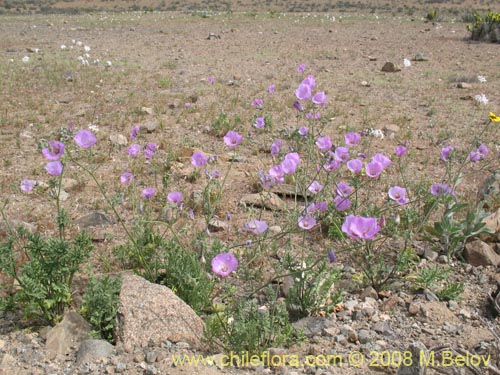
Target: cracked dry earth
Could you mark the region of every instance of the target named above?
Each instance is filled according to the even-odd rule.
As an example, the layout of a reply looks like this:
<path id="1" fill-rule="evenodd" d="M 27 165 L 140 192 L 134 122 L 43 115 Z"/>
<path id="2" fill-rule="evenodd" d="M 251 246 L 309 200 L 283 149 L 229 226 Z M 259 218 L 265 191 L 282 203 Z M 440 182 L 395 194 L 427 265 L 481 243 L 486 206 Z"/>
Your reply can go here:
<path id="1" fill-rule="evenodd" d="M 297 79 L 296 67 L 303 62 L 330 99 L 331 119 L 326 132 L 338 141 L 346 129 L 382 128 L 390 123 L 398 126 L 394 138 L 372 139 L 366 151 L 392 152 L 395 146 L 406 141 L 411 149 L 410 169 L 414 179 L 440 179 L 444 168 L 436 162 L 441 147 L 449 143 L 461 148 L 471 139 L 489 111 L 499 112 L 500 51 L 497 45 L 468 42 L 464 23 L 429 24 L 406 16 L 340 15 L 220 15 L 207 18 L 173 13 L 112 13 L 75 16 L 36 16 L 2 17 L 0 24 L 1 95 L 0 180 L 1 199 L 10 198 L 7 214 L 13 219 L 34 224 L 43 234 L 52 231 L 50 204 L 40 196 L 25 197 L 16 190 L 20 176 L 45 179 L 36 143 L 71 122 L 84 127 L 91 123 L 99 126 L 99 139 L 107 140 L 111 134 L 128 134 L 131 125 L 159 119 L 164 126 L 145 137 L 160 144 L 160 153 L 174 147 L 201 147 L 223 154 L 221 143 L 206 130 L 222 109 L 245 120 L 242 128 L 251 146 L 241 150 L 242 163 L 235 168 L 226 207 L 237 224 L 245 221 L 244 212 L 238 207 L 239 197 L 251 189 L 245 175 L 263 165 L 258 146 L 272 142 L 271 134 L 256 134 L 245 121 L 252 116 L 251 99 L 263 95 L 269 83 L 276 83 L 278 98 L 270 100 L 277 132 L 297 128 L 291 98 Z M 343 308 L 329 317 L 306 318 L 298 323 L 309 337 L 305 343 L 286 349 L 273 348 L 272 355 L 296 354 L 302 362 L 307 356 L 342 355 L 343 367 L 252 366 L 245 368 L 209 366 L 173 366 L 172 354 L 201 353 L 185 343 L 166 342 L 161 346 L 132 348 L 127 351 L 119 347 L 107 357 L 88 364 L 76 364 L 74 351 L 65 357 L 45 351 L 45 329 L 26 327 L 15 314 L 2 317 L 0 343 L 1 371 L 6 374 L 262 374 L 348 374 L 397 373 L 397 367 L 384 365 L 384 350 L 395 358 L 417 341 L 427 350 L 447 348 L 456 355 L 467 352 L 490 359 L 491 370 L 462 367 L 427 369 L 426 373 L 499 374 L 499 321 L 489 309 L 488 294 L 494 291 L 499 280 L 498 270 L 492 267 L 474 267 L 458 262 L 453 264 L 455 281 L 465 281 L 466 289 L 460 302 L 440 302 L 430 293 L 417 294 L 406 291 L 404 282 L 400 291 L 379 295 L 370 290 L 348 292 Z M 97 203 L 95 186 L 85 184 L 70 192 L 67 208 L 73 219 L 93 210 Z M 126 163 L 113 145 L 102 141 L 96 152 L 106 155 L 98 173 L 112 188 L 119 183 L 109 177 L 118 175 Z M 84 67 L 77 59 L 83 52 L 69 48 L 74 38 L 90 46 L 91 59 L 100 59 L 100 64 Z M 468 175 L 459 194 L 474 196 L 487 173 Z M 412 66 L 395 73 L 380 72 L 386 60 L 402 65 L 403 58 L 412 59 Z M 96 244 L 96 253 L 107 255 L 119 239 L 117 235 Z M 359 368 L 349 365 L 349 354 L 358 351 L 367 356 Z M 487 107 L 476 106 L 472 97 L 482 92 L 490 99 Z M 491 150 L 498 146 L 498 129 L 487 140 Z M 410 368 L 407 373 L 424 374 L 424 368 Z M 477 75 L 487 76 L 487 83 L 476 82 Z M 208 75 L 217 78 L 213 86 L 206 83 Z M 417 54 L 425 55 L 425 61 L 413 61 Z M 104 267 L 96 256 L 95 269 Z M 26 54 L 31 59 L 27 65 L 21 60 Z M 141 107 L 153 108 L 153 113 L 141 111 Z M 464 81 L 469 83 L 459 89 L 456 83 Z M 181 180 L 184 189 L 189 190 L 189 183 Z M 237 108 L 230 103 L 247 103 Z M 118 230 L 111 225 L 107 232 Z M 328 247 L 324 240 L 317 245 Z"/>

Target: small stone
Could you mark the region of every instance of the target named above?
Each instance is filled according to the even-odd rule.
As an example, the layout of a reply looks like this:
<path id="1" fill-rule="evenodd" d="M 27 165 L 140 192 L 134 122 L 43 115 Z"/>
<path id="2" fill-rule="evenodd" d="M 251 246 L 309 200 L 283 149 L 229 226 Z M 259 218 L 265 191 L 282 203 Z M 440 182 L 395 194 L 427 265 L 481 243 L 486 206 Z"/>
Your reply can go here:
<path id="1" fill-rule="evenodd" d="M 371 298 L 375 300 L 379 299 L 378 298 L 378 294 L 376 290 L 373 287 L 369 286 L 370 287 L 366 287 L 361 293 L 359 297 L 361 300 L 365 300 L 365 302 L 367 298 Z"/>
<path id="2" fill-rule="evenodd" d="M 361 86 L 365 87 L 369 87 L 371 86 L 367 81 L 363 80 L 362 82 L 361 80 Z"/>
<path id="3" fill-rule="evenodd" d="M 398 125 L 394 124 L 388 124 L 384 126 L 382 130 L 384 133 L 384 135 L 390 138 L 392 138 L 400 131 L 400 127 Z"/>
<path id="4" fill-rule="evenodd" d="M 128 144 L 128 140 L 124 135 L 120 134 L 111 134 L 109 137 L 110 142 L 114 145 L 119 146 L 125 146 Z"/>
<path id="5" fill-rule="evenodd" d="M 371 340 L 371 338 L 369 332 L 370 331 L 362 330 L 358 332 L 358 339 L 361 345 L 362 344 L 366 344 L 370 342 Z"/>
<path id="6" fill-rule="evenodd" d="M 404 302 L 402 298 L 398 296 L 392 296 L 381 303 L 380 310 L 383 311 L 390 311 L 394 310 L 397 305 L 402 303 Z"/>
<path id="7" fill-rule="evenodd" d="M 420 310 L 420 304 L 418 303 L 413 302 L 409 304 L 408 311 L 410 315 L 417 315 Z"/>
<path id="8" fill-rule="evenodd" d="M 393 333 L 388 322 L 382 321 L 375 323 L 372 328 L 372 330 L 382 335 L 387 336 L 391 336 L 394 334 Z"/>
<path id="9" fill-rule="evenodd" d="M 127 364 L 123 362 L 118 362 L 115 369 L 117 373 L 121 373 L 125 371 L 126 369 L 127 371 Z"/>
<path id="10" fill-rule="evenodd" d="M 148 121 L 140 126 L 140 133 L 144 134 L 145 133 L 152 133 L 159 128 L 159 123 L 156 121 Z"/>
<path id="11" fill-rule="evenodd" d="M 417 53 L 414 58 L 414 61 L 418 62 L 421 61 L 428 61 L 428 59 L 426 55 L 422 53 Z"/>
<path id="12" fill-rule="evenodd" d="M 96 360 L 105 358 L 109 357 L 113 353 L 114 349 L 113 345 L 108 342 L 104 340 L 89 339 L 84 341 L 81 343 L 76 356 L 76 360 L 78 364 L 95 362 Z"/>
<path id="13" fill-rule="evenodd" d="M 377 57 L 373 56 L 368 56 L 369 61 L 377 61 Z"/>
<path id="14" fill-rule="evenodd" d="M 145 358 L 147 363 L 152 363 L 156 362 L 158 355 L 156 351 L 150 351 L 146 353 L 146 358 Z"/>
<path id="15" fill-rule="evenodd" d="M 472 316 L 470 312 L 464 309 L 461 309 L 459 313 L 459 315 L 463 317 L 463 318 L 470 319 L 471 319 Z"/>
<path id="16" fill-rule="evenodd" d="M 494 250 L 486 243 L 478 239 L 473 241 L 466 244 L 464 252 L 464 256 L 468 263 L 474 266 L 481 266 L 479 265 L 487 266 L 492 265 L 497 267 L 500 263 L 500 255 L 496 254 Z"/>
<path id="17" fill-rule="evenodd" d="M 392 62 L 386 62 L 382 68 L 381 71 L 385 72 L 389 72 L 392 73 L 402 71 L 400 70 L 402 69 Z"/>
<path id="18" fill-rule="evenodd" d="M 446 255 L 440 255 L 438 258 L 438 262 L 442 264 L 447 264 L 449 259 L 448 258 Z"/>
<path id="19" fill-rule="evenodd" d="M 428 289 L 425 289 L 424 292 L 425 297 L 428 301 L 433 302 L 433 301 L 435 302 L 439 301 L 439 298 L 437 297 L 435 293 Z"/>
<path id="20" fill-rule="evenodd" d="M 285 209 L 285 205 L 283 201 L 280 197 L 273 193 L 269 192 L 263 192 L 259 193 L 253 194 L 248 194 L 242 197 L 240 201 L 240 205 L 245 206 L 249 206 L 259 208 L 265 208 L 270 210 L 279 211 Z"/>
<path id="21" fill-rule="evenodd" d="M 214 232 L 227 231 L 230 229 L 230 225 L 224 221 L 221 220 L 217 218 L 212 218 L 209 222 L 208 227 L 209 231 Z"/>
<path id="22" fill-rule="evenodd" d="M 81 229 L 92 227 L 100 226 L 104 226 L 115 223 L 113 219 L 104 213 L 100 211 L 95 211 L 95 212 L 85 215 L 75 220 L 75 224 L 77 224 Z"/>
<path id="23" fill-rule="evenodd" d="M 457 84 L 457 88 L 464 89 L 468 89 L 472 88 L 472 85 L 468 83 L 464 82 L 460 82 Z"/>
<path id="24" fill-rule="evenodd" d="M 430 261 L 435 261 L 438 257 L 438 253 L 428 248 L 427 247 L 424 251 L 424 258 Z"/>
<path id="25" fill-rule="evenodd" d="M 274 234 L 278 234 L 282 232 L 282 228 L 281 227 L 277 225 L 272 225 L 274 226 L 270 226 L 269 229 L 270 233 Z"/>
<path id="26" fill-rule="evenodd" d="M 140 352 L 141 353 L 137 353 L 134 357 L 134 362 L 139 363 L 145 361 L 145 357 L 144 353 Z"/>
<path id="27" fill-rule="evenodd" d="M 153 115 L 154 113 L 154 112 L 153 108 L 147 107 L 141 107 L 141 110 L 140 110 L 142 114 L 146 114 Z"/>
<path id="28" fill-rule="evenodd" d="M 500 241 L 500 208 L 494 213 L 493 213 L 482 220 L 486 227 L 491 233 L 482 233 L 479 238 L 484 241 L 491 242 L 495 242 Z M 500 198 L 500 195 L 497 195 L 497 198 Z"/>
<path id="29" fill-rule="evenodd" d="M 58 103 L 64 104 L 68 104 L 72 102 L 73 101 L 73 97 L 71 94 L 67 93 L 63 94 L 61 94 L 57 99 Z"/>
<path id="30" fill-rule="evenodd" d="M 47 335 L 46 349 L 59 354 L 66 355 L 70 353 L 73 347 L 88 338 L 90 331 L 90 324 L 77 313 L 73 311 L 69 311 L 64 316 L 61 322 L 49 331 Z"/>
<path id="31" fill-rule="evenodd" d="M 449 300 L 451 301 L 448 301 L 448 308 L 452 311 L 454 311 L 458 310 L 458 306 L 459 307 L 457 302 L 453 300 Z"/>

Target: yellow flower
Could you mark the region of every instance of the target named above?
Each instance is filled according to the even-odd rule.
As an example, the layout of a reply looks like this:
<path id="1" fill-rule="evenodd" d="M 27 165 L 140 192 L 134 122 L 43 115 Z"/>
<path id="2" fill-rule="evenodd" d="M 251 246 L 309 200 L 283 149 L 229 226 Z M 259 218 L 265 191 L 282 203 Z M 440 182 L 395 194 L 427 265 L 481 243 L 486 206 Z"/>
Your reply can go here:
<path id="1" fill-rule="evenodd" d="M 489 113 L 490 119 L 490 121 L 495 122 L 500 122 L 500 117 L 496 115 L 492 112 Z"/>

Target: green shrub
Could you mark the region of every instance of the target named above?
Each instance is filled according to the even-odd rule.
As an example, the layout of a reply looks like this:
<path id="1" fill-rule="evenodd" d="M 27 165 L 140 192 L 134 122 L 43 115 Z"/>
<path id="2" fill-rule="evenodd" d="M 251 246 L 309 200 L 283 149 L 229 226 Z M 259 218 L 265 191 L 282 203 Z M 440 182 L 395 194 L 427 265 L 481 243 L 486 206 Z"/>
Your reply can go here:
<path id="1" fill-rule="evenodd" d="M 472 15 L 474 19 L 473 23 L 467 25 L 467 29 L 471 32 L 471 39 L 474 40 L 484 41 L 488 41 L 496 43 L 500 43 L 500 12 L 494 12 L 490 11 L 484 18 L 476 12 Z"/>
<path id="2" fill-rule="evenodd" d="M 81 313 L 89 322 L 92 326 L 93 330 L 93 335 L 106 340 L 113 344 L 115 343 L 113 332 L 116 321 L 116 316 L 119 305 L 119 296 L 121 285 L 121 278 L 117 276 L 110 276 L 108 275 L 100 278 L 90 277 L 87 288 L 82 300 Z"/>

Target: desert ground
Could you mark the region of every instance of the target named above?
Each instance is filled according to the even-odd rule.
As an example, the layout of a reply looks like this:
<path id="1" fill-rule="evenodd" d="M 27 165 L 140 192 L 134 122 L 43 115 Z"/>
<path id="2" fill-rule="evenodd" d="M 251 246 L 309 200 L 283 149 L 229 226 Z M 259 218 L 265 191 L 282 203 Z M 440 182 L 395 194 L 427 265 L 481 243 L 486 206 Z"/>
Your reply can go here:
<path id="1" fill-rule="evenodd" d="M 132 227 L 143 210 L 140 191 L 150 185 L 158 190 L 150 213 L 159 221 L 169 221 L 165 201 L 168 191 L 183 191 L 187 206 L 195 204 L 206 177 L 196 175 L 190 159 L 195 150 L 219 156 L 217 167 L 226 178 L 222 201 L 215 213 L 219 221 L 229 222 L 208 235 L 236 248 L 248 239 L 241 229 L 253 212 L 239 203 L 244 195 L 259 192 L 259 170 L 268 170 L 276 160 L 269 151 L 274 139 L 290 139 L 306 121 L 294 107 L 296 87 L 309 74 L 315 75 L 317 89 L 325 92 L 328 101 L 320 110 L 322 135 L 330 137 L 335 145 L 341 145 L 345 132 L 364 132 L 362 153 L 393 155 L 398 144 L 408 147 L 403 172 L 413 189 L 446 180 L 446 164 L 441 158 L 441 148 L 450 145 L 463 152 L 484 143 L 490 150 L 485 162 L 467 166 L 455 195 L 466 202 L 476 202 L 479 188 L 499 166 L 499 123 L 489 123 L 489 112 L 500 114 L 500 49 L 498 44 L 471 41 L 463 17 L 472 9 L 494 8 L 495 3 L 436 4 L 439 17 L 432 23 L 425 19 L 433 4 L 414 4 L 411 11 L 381 2 L 342 8 L 321 4 L 290 13 L 284 4 L 271 9 L 255 2 L 232 4 L 231 12 L 211 7 L 180 5 L 173 11 L 142 11 L 142 7 L 158 7 L 146 2 L 131 12 L 129 2 L 111 2 L 107 11 L 75 14 L 39 14 L 24 8 L 15 12 L 11 6 L 0 19 L 0 193 L 4 215 L 15 223 L 23 223 L 44 236 L 56 234 L 55 201 L 47 187 L 26 193 L 19 188 L 23 178 L 50 184 L 41 150 L 49 140 L 60 140 L 80 129 L 91 129 L 98 140 L 89 153 L 75 153 L 87 163 L 127 226 Z M 383 339 L 388 350 L 405 350 L 413 340 L 427 341 L 427 346 L 445 344 L 469 350 L 486 341 L 491 352 L 499 342 L 498 320 L 488 312 L 487 296 L 499 280 L 497 267 L 473 267 L 458 259 L 452 261 L 453 278 L 466 283 L 457 308 L 450 310 L 446 302 L 437 302 L 427 311 L 425 329 L 416 333 L 419 320 L 409 315 L 404 303 L 393 312 L 398 335 Z M 117 361 L 99 362 L 85 372 L 73 364 L 73 357 L 32 356 L 20 353 L 43 353 L 44 341 L 39 329 L 10 312 L 1 324 L 0 353 L 6 373 L 115 373 Z M 72 221 L 96 211 L 114 215 L 94 180 L 70 162 L 65 170 L 66 192 L 62 204 Z M 123 269 L 112 249 L 125 242 L 124 232 L 115 219 L 113 224 L 91 229 L 95 248 L 78 277 L 73 306 L 77 308 L 86 279 L 84 268 L 97 274 L 116 273 Z M 333 336 L 321 335 L 288 350 L 312 355 L 331 347 L 337 351 L 359 350 L 359 343 L 339 344 Z M 147 130 L 140 132 L 141 143 L 156 142 L 159 147 L 153 163 L 127 155 L 131 130 L 136 124 Z M 185 246 L 207 227 L 202 215 L 195 209 L 194 219 L 183 217 L 172 225 Z M 307 235 L 308 251 L 324 254 L 336 243 L 320 228 Z M 128 367 L 127 373 L 156 373 L 149 367 L 142 367 L 136 351 L 115 354 Z M 199 373 L 293 373 L 294 369 L 221 369 L 208 365 Z M 272 226 L 284 226 L 286 211 L 266 210 L 259 215 Z M 223 137 L 231 129 L 243 135 L 243 143 L 234 152 L 224 145 Z M 176 374 L 194 371 L 163 362 L 149 363 L 158 373 Z M 383 203 L 387 191 L 375 186 L 359 202 Z M 124 187 L 119 178 L 124 171 L 134 171 L 136 185 Z M 338 263 L 351 266 L 349 255 L 338 249 Z M 451 334 L 441 328 L 447 320 L 461 328 Z M 263 130 L 253 127 L 257 115 L 268 118 Z M 234 286 L 244 288 L 247 274 L 233 277 Z M 302 373 L 335 374 L 338 369 L 313 369 Z M 267 279 L 267 260 L 252 265 L 263 270 L 260 276 Z M 341 373 L 364 374 L 374 370 L 348 368 Z M 396 64 L 395 72 L 381 71 L 386 61 Z M 66 8 L 73 2 L 52 2 L 51 8 Z M 67 236 L 77 233 L 80 227 L 69 225 Z M 262 109 L 252 103 L 255 98 L 263 98 Z M 360 330 L 355 321 L 342 322 Z M 439 245 L 425 245 L 439 253 Z M 275 85 L 275 93 L 268 92 L 269 85 Z M 388 173 L 387 183 L 397 176 Z M 375 129 L 384 137 L 371 135 Z M 100 9 L 102 1 L 91 6 Z M 397 373 L 394 367 L 383 371 Z"/>

